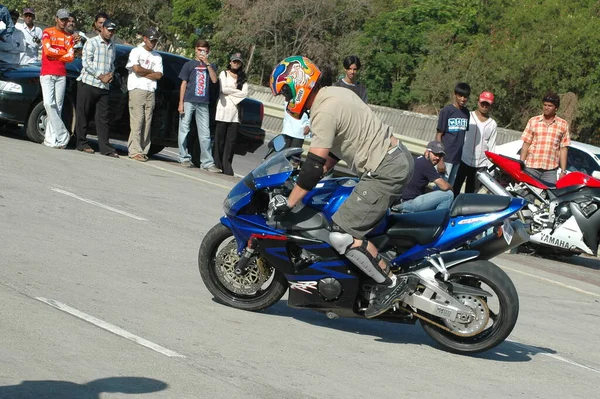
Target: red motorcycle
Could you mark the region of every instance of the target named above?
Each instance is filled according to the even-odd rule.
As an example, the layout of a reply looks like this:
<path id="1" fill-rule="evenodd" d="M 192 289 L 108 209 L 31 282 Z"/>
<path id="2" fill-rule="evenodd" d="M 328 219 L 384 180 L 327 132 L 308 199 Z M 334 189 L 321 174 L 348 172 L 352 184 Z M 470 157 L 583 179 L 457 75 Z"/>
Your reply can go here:
<path id="1" fill-rule="evenodd" d="M 600 180 L 579 172 L 572 172 L 559 179 L 555 185 L 541 180 L 528 173 L 523 162 L 506 156 L 486 151 L 486 155 L 493 164 L 487 171 L 477 173 L 478 180 L 493 194 L 526 198 L 530 203 L 517 214 L 527 226 L 530 240 L 526 245 L 531 250 L 544 255 L 571 255 L 583 253 L 596 256 L 598 251 L 600 226 Z"/>

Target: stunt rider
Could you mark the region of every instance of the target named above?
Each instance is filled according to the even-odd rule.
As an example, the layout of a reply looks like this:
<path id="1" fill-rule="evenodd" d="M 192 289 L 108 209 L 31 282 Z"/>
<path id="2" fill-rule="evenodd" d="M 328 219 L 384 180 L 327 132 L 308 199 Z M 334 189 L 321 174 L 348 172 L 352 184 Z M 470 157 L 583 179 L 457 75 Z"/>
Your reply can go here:
<path id="1" fill-rule="evenodd" d="M 273 215 L 282 215 L 299 203 L 306 194 L 315 187 L 325 173 L 341 159 L 361 178 L 349 197 L 332 217 L 334 223 L 329 237 L 330 245 L 378 284 L 373 290 L 374 296 L 365 312 L 365 317 L 372 318 L 386 312 L 393 304 L 402 300 L 410 292 L 410 285 L 406 278 L 397 277 L 391 272 L 388 262 L 379 255 L 375 246 L 364 238 L 377 224 L 400 193 L 402 188 L 412 177 L 414 168 L 413 157 L 402 143 L 391 134 L 389 127 L 383 124 L 359 97 L 346 89 L 337 87 L 322 87 L 320 70 L 308 58 L 295 56 L 285 59 L 276 66 L 270 78 L 270 85 L 274 95 L 283 94 L 288 103 L 286 111 L 299 120 L 305 111 L 310 111 L 312 139 L 308 155 L 289 198 L 278 195 L 272 198 L 269 207 Z"/>

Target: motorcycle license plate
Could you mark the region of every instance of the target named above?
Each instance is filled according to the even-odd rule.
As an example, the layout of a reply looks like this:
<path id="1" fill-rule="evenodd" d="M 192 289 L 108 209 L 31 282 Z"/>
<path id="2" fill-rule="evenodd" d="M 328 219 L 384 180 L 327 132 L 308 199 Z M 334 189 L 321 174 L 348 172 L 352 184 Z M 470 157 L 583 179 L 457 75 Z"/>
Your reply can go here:
<path id="1" fill-rule="evenodd" d="M 510 224 L 510 221 L 506 218 L 503 223 L 503 234 L 504 238 L 508 245 L 512 240 L 512 238 L 514 234 L 514 230 Z"/>

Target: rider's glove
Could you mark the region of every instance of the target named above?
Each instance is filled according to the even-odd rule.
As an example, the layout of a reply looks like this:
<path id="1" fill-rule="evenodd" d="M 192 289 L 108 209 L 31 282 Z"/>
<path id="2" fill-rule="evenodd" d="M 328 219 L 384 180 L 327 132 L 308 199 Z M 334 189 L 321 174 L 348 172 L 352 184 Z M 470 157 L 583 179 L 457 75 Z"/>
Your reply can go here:
<path id="1" fill-rule="evenodd" d="M 267 217 L 269 220 L 273 220 L 278 221 L 282 220 L 285 214 L 291 210 L 287 203 L 287 199 L 282 195 L 276 195 L 271 198 L 268 206 Z"/>

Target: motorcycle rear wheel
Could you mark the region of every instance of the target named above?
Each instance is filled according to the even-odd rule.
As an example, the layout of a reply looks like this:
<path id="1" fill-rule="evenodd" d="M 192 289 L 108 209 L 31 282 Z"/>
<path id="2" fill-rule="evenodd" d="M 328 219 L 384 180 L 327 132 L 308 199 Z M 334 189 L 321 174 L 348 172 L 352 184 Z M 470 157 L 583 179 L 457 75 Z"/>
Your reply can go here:
<path id="1" fill-rule="evenodd" d="M 487 303 L 491 300 L 494 306 L 489 306 L 490 324 L 486 325 L 483 330 L 474 336 L 466 337 L 457 336 L 439 327 L 422 320 L 421 324 L 426 333 L 446 350 L 460 354 L 473 354 L 489 350 L 503 342 L 510 334 L 516 324 L 519 312 L 519 299 L 514 285 L 506 273 L 493 263 L 485 260 L 475 260 L 449 269 L 450 280 L 463 284 L 478 287 L 492 293 L 495 297 L 485 298 L 479 298 Z M 438 318 L 431 318 L 436 322 L 443 325 L 443 320 Z"/>
<path id="2" fill-rule="evenodd" d="M 219 223 L 209 230 L 202 241 L 199 251 L 198 260 L 201 277 L 206 287 L 213 295 L 216 300 L 228 306 L 243 310 L 256 311 L 267 308 L 278 302 L 287 290 L 287 282 L 284 276 L 278 271 L 270 266 L 264 261 L 257 259 L 249 269 L 248 278 L 236 276 L 233 273 L 237 251 L 236 241 L 230 229 Z M 260 287 L 246 286 L 243 282 L 251 278 L 258 278 Z M 217 256 L 230 259 L 226 267 L 218 261 Z M 263 280 L 265 284 L 260 284 Z M 232 257 L 234 262 L 231 264 Z M 264 263 L 258 264 L 259 261 Z"/>

